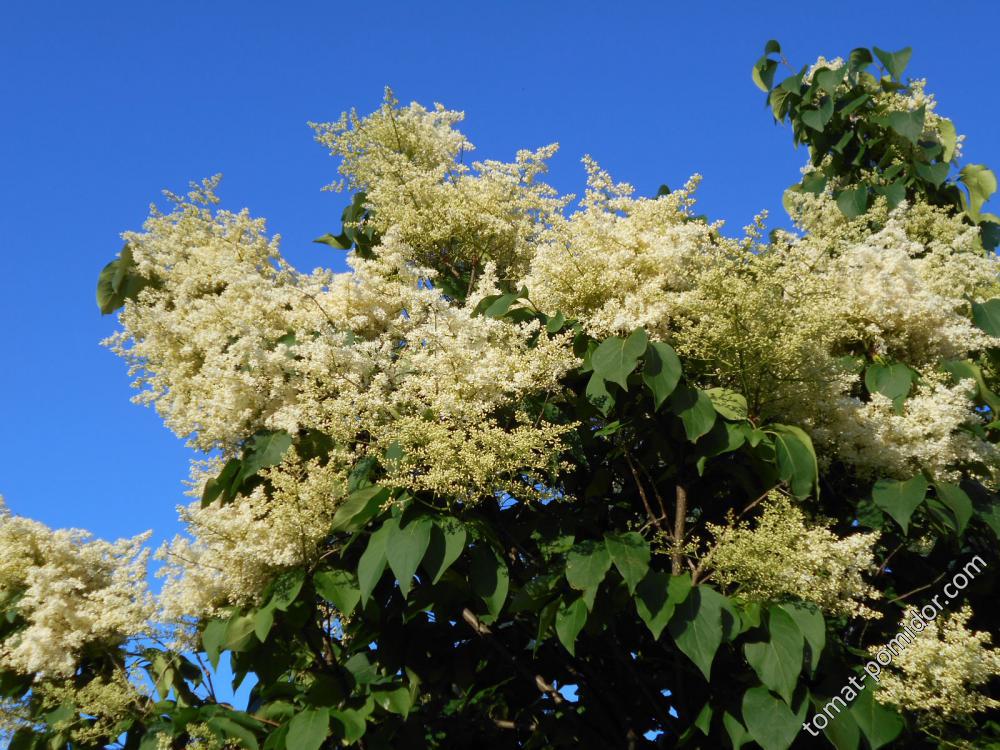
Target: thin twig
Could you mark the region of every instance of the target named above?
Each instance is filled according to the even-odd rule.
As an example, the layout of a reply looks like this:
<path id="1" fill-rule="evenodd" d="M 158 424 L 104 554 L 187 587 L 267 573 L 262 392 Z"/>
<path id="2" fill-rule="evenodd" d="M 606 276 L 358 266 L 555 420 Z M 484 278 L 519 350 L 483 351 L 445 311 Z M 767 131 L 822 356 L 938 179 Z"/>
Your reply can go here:
<path id="1" fill-rule="evenodd" d="M 506 658 L 511 661 L 522 674 L 532 680 L 539 691 L 551 698 L 556 705 L 564 703 L 563 698 L 556 689 L 539 674 L 532 675 L 514 655 L 500 642 L 494 636 L 492 631 L 469 608 L 463 608 L 462 613 L 463 620 L 472 628 L 475 633 L 486 640 L 494 648 Z"/>
<path id="2" fill-rule="evenodd" d="M 667 533 L 661 524 L 662 522 L 667 520 L 665 515 L 658 517 L 654 512 L 648 498 L 635 466 L 628 451 L 625 451 L 624 455 L 629 466 L 632 475 L 639 492 L 642 502 L 649 517 L 650 523 L 654 525 L 661 531 Z"/>
<path id="3" fill-rule="evenodd" d="M 942 572 L 939 576 L 929 583 L 914 589 L 896 598 L 889 600 L 890 604 L 902 601 L 913 595 L 929 588 L 936 584 L 947 575 L 947 572 Z"/>

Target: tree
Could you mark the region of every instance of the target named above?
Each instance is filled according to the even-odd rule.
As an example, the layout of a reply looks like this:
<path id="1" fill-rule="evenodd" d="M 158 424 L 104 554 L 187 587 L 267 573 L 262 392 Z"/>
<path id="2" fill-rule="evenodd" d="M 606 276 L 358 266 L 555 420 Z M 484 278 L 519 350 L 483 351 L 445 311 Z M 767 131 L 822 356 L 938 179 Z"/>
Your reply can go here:
<path id="1" fill-rule="evenodd" d="M 1000 299 L 995 249 L 1000 219 L 982 210 L 997 181 L 984 165 L 961 164 L 962 139 L 920 82 L 903 77 L 911 51 L 854 50 L 847 60 L 820 61 L 776 82 L 781 47 L 770 41 L 752 73 L 773 113 L 810 152 L 803 179 L 784 198 L 799 232 L 766 231 L 763 216 L 738 239 L 693 212 L 696 181 L 645 199 L 586 159 L 587 191 L 576 208 L 541 179 L 555 146 L 467 166 L 459 113 L 386 99 L 377 112 L 313 126 L 353 194 L 339 230 L 316 241 L 348 252 L 349 273 L 299 272 L 287 265 L 259 218 L 218 209 L 213 178 L 152 215 L 100 275 L 96 297 L 103 313 L 119 312 L 120 330 L 106 342 L 133 368 L 140 396 L 204 457 L 192 466 L 193 502 L 182 514 L 190 533 L 157 551 L 168 580 L 155 599 L 144 590 L 147 557 L 142 538 L 109 544 L 5 514 L 0 519 L 0 695 L 11 748 L 379 748 L 745 747 L 1000 748 L 995 711 L 1000 654 L 990 643 L 1000 521 L 998 436 Z M 213 681 L 222 658 L 252 687 L 249 705 L 234 708 Z"/>

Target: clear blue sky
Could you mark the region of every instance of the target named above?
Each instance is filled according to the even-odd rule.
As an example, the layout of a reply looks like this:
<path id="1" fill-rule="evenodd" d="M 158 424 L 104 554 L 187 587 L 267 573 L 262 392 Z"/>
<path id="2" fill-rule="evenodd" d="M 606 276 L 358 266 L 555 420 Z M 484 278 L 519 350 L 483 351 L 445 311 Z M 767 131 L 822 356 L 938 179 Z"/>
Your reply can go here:
<path id="1" fill-rule="evenodd" d="M 792 150 L 789 131 L 774 125 L 748 73 L 768 37 L 778 38 L 796 63 L 866 45 L 915 48 L 910 73 L 928 77 L 944 114 L 955 118 L 969 159 L 998 167 L 995 31 L 1000 20 L 996 2 L 845 4 L 710 2 L 603 3 L 573 2 L 444 3 L 316 2 L 17 2 L 0 3 L 0 204 L 2 365 L 0 369 L 0 491 L 14 510 L 58 526 L 83 526 L 109 538 L 154 528 L 157 540 L 174 534 L 189 454 L 152 411 L 132 404 L 124 364 L 97 344 L 116 324 L 98 313 L 93 299 L 97 272 L 120 248 L 119 231 L 138 227 L 163 187 L 182 191 L 190 180 L 223 172 L 223 201 L 228 208 L 249 207 L 283 237 L 286 256 L 302 267 L 341 262 L 340 256 L 309 241 L 336 226 L 344 198 L 319 191 L 333 179 L 335 164 L 312 139 L 306 121 L 332 119 L 347 107 L 371 110 L 389 83 L 402 100 L 438 101 L 467 113 L 465 129 L 483 157 L 510 158 L 517 148 L 561 142 L 551 180 L 564 191 L 580 189 L 580 155 L 591 153 L 616 176 L 651 194 L 661 182 L 679 186 L 693 171 L 704 175 L 700 208 L 737 231 L 762 207 L 781 218 L 780 192 L 795 180 L 805 154 Z"/>

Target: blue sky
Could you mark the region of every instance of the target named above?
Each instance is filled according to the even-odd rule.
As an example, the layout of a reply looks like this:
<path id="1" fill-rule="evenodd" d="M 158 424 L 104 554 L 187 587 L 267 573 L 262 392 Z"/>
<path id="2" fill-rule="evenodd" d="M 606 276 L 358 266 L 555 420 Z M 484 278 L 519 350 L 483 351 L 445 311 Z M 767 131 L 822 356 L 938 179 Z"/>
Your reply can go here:
<path id="1" fill-rule="evenodd" d="M 4 346 L 0 371 L 0 491 L 15 511 L 57 526 L 82 526 L 108 538 L 154 529 L 157 541 L 173 534 L 190 453 L 152 411 L 132 404 L 124 364 L 97 343 L 116 328 L 113 317 L 100 317 L 93 299 L 97 272 L 120 248 L 119 231 L 137 228 L 164 187 L 182 192 L 188 181 L 224 172 L 221 194 L 227 208 L 248 207 L 282 235 L 285 254 L 299 267 L 342 263 L 342 256 L 309 241 L 336 226 L 345 197 L 319 191 L 334 178 L 335 163 L 312 140 L 306 121 L 333 119 L 345 108 L 374 109 L 388 83 L 403 101 L 440 102 L 467 113 L 465 130 L 483 157 L 510 158 L 516 149 L 561 142 L 550 179 L 561 189 L 578 192 L 583 178 L 579 158 L 589 152 L 616 176 L 650 195 L 662 181 L 676 187 L 695 171 L 704 175 L 699 208 L 737 232 L 762 208 L 781 220 L 780 192 L 795 180 L 805 153 L 793 151 L 788 130 L 775 126 L 748 74 L 767 38 L 779 38 L 793 63 L 846 53 L 855 46 L 915 47 L 910 73 L 928 77 L 941 109 L 968 137 L 964 151 L 970 160 L 1000 167 L 994 48 L 1000 6 L 993 2 L 868 4 L 849 13 L 844 5 L 775 2 L 631 3 L 344 3 L 186 2 L 20 3 L 8 0 L 0 8 L 0 241 L 4 260 L 0 283 L 0 316 Z"/>

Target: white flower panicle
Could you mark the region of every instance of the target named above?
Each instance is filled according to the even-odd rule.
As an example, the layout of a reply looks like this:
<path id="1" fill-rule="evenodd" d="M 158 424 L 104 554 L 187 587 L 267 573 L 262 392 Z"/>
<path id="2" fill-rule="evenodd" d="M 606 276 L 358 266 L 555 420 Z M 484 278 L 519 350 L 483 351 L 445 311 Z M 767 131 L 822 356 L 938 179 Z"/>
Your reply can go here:
<path id="1" fill-rule="evenodd" d="M 761 514 L 752 528 L 746 523 L 734 521 L 726 526 L 709 524 L 708 529 L 714 538 L 714 543 L 707 556 L 707 561 L 713 570 L 712 577 L 721 585 L 734 588 L 738 595 L 754 601 L 770 602 L 799 599 L 815 603 L 831 615 L 872 618 L 880 616 L 864 603 L 878 596 L 878 591 L 865 581 L 864 575 L 875 572 L 873 548 L 878 539 L 878 533 L 858 533 L 841 538 L 822 523 L 808 522 L 804 513 L 785 496 L 774 492 L 763 502 Z"/>
<path id="2" fill-rule="evenodd" d="M 50 677 L 61 677 L 73 674 L 80 660 L 91 650 L 115 648 L 128 640 L 150 632 L 154 604 L 146 586 L 148 550 L 142 549 L 150 534 L 115 542 L 91 541 L 88 533 L 77 530 L 52 530 L 40 523 L 12 515 L 0 501 L 0 602 L 13 609 L 23 625 L 0 643 L 0 669 L 10 669 L 23 674 L 40 674 Z"/>
<path id="3" fill-rule="evenodd" d="M 1000 675 L 1000 649 L 991 647 L 992 639 L 990 633 L 968 630 L 967 625 L 972 615 L 971 607 L 966 606 L 957 612 L 943 615 L 929 623 L 914 639 L 895 655 L 889 667 L 882 672 L 875 697 L 880 702 L 895 705 L 917 715 L 920 724 L 934 728 L 952 722 L 974 726 L 976 714 L 1000 708 L 1000 702 L 981 692 L 988 682 Z M 906 624 L 909 618 L 904 617 L 901 623 Z M 873 654 L 880 649 L 872 648 Z"/>
<path id="4" fill-rule="evenodd" d="M 365 205 L 372 213 L 373 226 L 382 234 L 394 228 L 401 241 L 412 247 L 412 259 L 422 265 L 468 268 L 475 276 L 486 262 L 492 262 L 501 278 L 510 279 L 525 269 L 542 228 L 557 216 L 569 199 L 559 197 L 555 190 L 538 179 L 557 148 L 554 144 L 534 151 L 520 150 L 514 162 L 484 161 L 465 165 L 461 157 L 474 147 L 455 127 L 465 114 L 447 110 L 438 104 L 432 112 L 415 103 L 402 108 L 389 89 L 381 109 L 364 118 L 355 112 L 345 113 L 337 122 L 312 124 L 318 141 L 341 159 L 340 170 L 349 188 L 365 191 Z"/>

